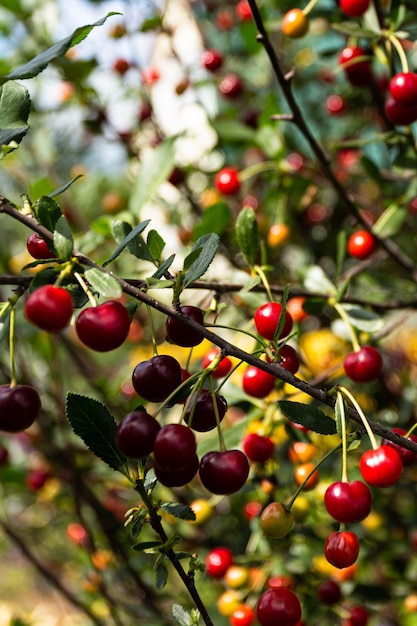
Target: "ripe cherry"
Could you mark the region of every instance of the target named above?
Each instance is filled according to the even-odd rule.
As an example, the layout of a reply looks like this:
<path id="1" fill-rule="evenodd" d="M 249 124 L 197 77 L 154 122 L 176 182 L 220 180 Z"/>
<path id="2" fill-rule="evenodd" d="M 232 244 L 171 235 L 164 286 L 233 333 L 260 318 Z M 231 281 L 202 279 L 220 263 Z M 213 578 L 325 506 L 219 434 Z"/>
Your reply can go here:
<path id="1" fill-rule="evenodd" d="M 327 489 L 324 496 L 324 500 L 325 506 L 329 514 L 336 520 L 342 523 L 353 523 L 363 521 L 369 514 L 372 507 L 372 495 L 368 486 L 362 481 L 357 480 L 352 482 L 346 482 L 340 481 L 332 483 Z"/>
<path id="2" fill-rule="evenodd" d="M 138 459 L 148 456 L 152 451 L 156 436 L 160 429 L 160 424 L 150 415 L 144 410 L 137 410 L 128 414 L 117 427 L 115 437 L 115 441 L 118 448 L 127 458 Z"/>
<path id="3" fill-rule="evenodd" d="M 322 582 L 319 586 L 317 590 L 317 595 L 320 600 L 323 604 L 330 605 L 336 604 L 341 600 L 342 596 L 341 589 L 339 585 L 335 580 L 330 579 Z"/>
<path id="4" fill-rule="evenodd" d="M 234 195 L 238 193 L 240 189 L 240 185 L 239 174 L 235 168 L 231 167 L 226 167 L 222 169 L 215 175 L 214 182 L 215 187 L 222 193 L 225 195 Z"/>
<path id="5" fill-rule="evenodd" d="M 188 427 L 182 424 L 173 423 L 163 426 L 158 432 L 155 439 L 153 447 L 153 454 L 156 466 L 164 472 L 178 472 L 192 465 L 196 452 L 196 441 L 193 431 Z"/>
<path id="6" fill-rule="evenodd" d="M 283 587 L 281 588 L 273 588 L 266 591 L 262 594 L 258 601 L 256 609 L 257 616 L 260 626 L 275 626 L 278 624 L 281 626 L 296 626 L 301 618 L 302 612 L 300 602 L 295 593 L 287 588 Z"/>
<path id="7" fill-rule="evenodd" d="M 260 517 L 260 526 L 265 536 L 274 539 L 279 539 L 284 537 L 292 530 L 294 523 L 294 517 L 290 510 L 281 502 L 271 502 L 263 510 Z"/>
<path id="8" fill-rule="evenodd" d="M 254 317 L 254 321 L 257 332 L 264 338 L 269 340 L 273 340 L 278 329 L 279 324 L 283 308 L 281 304 L 276 302 L 269 302 L 260 306 L 256 311 Z M 284 323 L 278 338 L 282 338 L 290 334 L 293 326 L 293 321 L 291 316 L 286 310 L 285 313 Z"/>
<path id="9" fill-rule="evenodd" d="M 251 462 L 264 463 L 273 456 L 274 450 L 274 443 L 270 437 L 263 436 L 256 433 L 248 433 L 243 440 L 242 446 L 244 452 Z"/>
<path id="10" fill-rule="evenodd" d="M 26 301 L 24 311 L 27 320 L 31 322 L 41 329 L 51 332 L 58 332 L 64 329 L 70 322 L 73 312 L 73 302 L 70 294 L 66 289 L 52 285 L 43 285 L 32 292 Z"/>
<path id="11" fill-rule="evenodd" d="M 392 486 L 400 479 L 403 467 L 401 457 L 395 448 L 389 445 L 382 445 L 377 448 L 365 451 L 361 456 L 359 466 L 360 471 L 363 478 L 371 486 L 383 488 Z"/>
<path id="12" fill-rule="evenodd" d="M 300 364 L 297 352 L 292 346 L 286 344 L 279 349 L 278 354 L 278 360 L 279 364 L 287 370 L 294 374 L 298 371 Z"/>
<path id="13" fill-rule="evenodd" d="M 376 240 L 370 232 L 366 230 L 361 230 L 352 234 L 349 238 L 347 244 L 347 250 L 350 256 L 357 258 L 362 260 L 368 258 L 376 248 L 377 244 Z"/>
<path id="14" fill-rule="evenodd" d="M 405 104 L 398 102 L 392 98 L 389 98 L 385 103 L 385 112 L 387 117 L 394 125 L 405 126 L 411 124 L 417 120 L 417 104 Z"/>
<path id="15" fill-rule="evenodd" d="M 366 57 L 367 54 L 363 48 L 355 46 L 346 46 L 339 55 L 339 63 L 347 78 L 352 85 L 360 87 L 367 86 L 370 84 L 371 76 L 371 67 L 369 61 L 360 57 Z"/>
<path id="16" fill-rule="evenodd" d="M 368 9 L 370 4 L 370 0 L 340 0 L 339 6 L 342 11 L 346 16 L 351 17 L 361 17 Z"/>
<path id="17" fill-rule="evenodd" d="M 77 335 L 84 345 L 96 351 L 101 352 L 111 351 L 121 346 L 128 336 L 130 327 L 130 318 L 127 309 L 118 301 L 114 300 L 110 300 L 95 307 L 90 307 L 85 309 L 78 315 L 75 326 Z"/>
<path id="18" fill-rule="evenodd" d="M 244 21 L 250 20 L 252 18 L 252 14 L 250 6 L 248 2 L 248 0 L 239 0 L 239 1 L 236 6 L 236 14 L 239 20 Z"/>
<path id="19" fill-rule="evenodd" d="M 41 260 L 47 259 L 56 258 L 56 254 L 51 250 L 46 242 L 38 233 L 34 232 L 29 237 L 27 241 L 27 249 L 30 255 L 35 259 Z"/>
<path id="20" fill-rule="evenodd" d="M 157 466 L 154 467 L 155 475 L 160 483 L 167 487 L 180 487 L 188 484 L 196 475 L 199 467 L 199 460 L 196 453 L 187 460 L 187 465 L 180 470 L 170 471 L 168 472 L 163 470 Z"/>
<path id="21" fill-rule="evenodd" d="M 369 613 L 364 607 L 360 606 L 355 606 L 350 609 L 350 613 L 348 621 L 348 626 L 367 626 L 369 618 Z"/>
<path id="22" fill-rule="evenodd" d="M 233 561 L 233 553 L 229 548 L 225 547 L 216 547 L 209 552 L 205 558 L 205 562 L 206 570 L 209 575 L 214 578 L 222 578 L 226 572 L 228 568 L 232 565 Z"/>
<path id="23" fill-rule="evenodd" d="M 230 99 L 235 99 L 241 94 L 242 90 L 242 84 L 240 79 L 235 73 L 230 73 L 225 75 L 222 79 L 219 84 L 219 91 L 225 98 Z"/>
<path id="24" fill-rule="evenodd" d="M 291 38 L 300 38 L 306 35 L 309 29 L 309 22 L 308 18 L 301 9 L 295 8 L 288 11 L 284 16 L 282 22 L 281 28 L 283 33 L 287 36 Z"/>
<path id="25" fill-rule="evenodd" d="M 255 366 L 250 365 L 245 370 L 242 381 L 242 385 L 245 392 L 249 395 L 256 398 L 264 398 L 271 392 L 275 385 L 276 379 L 273 375 L 263 371 Z"/>
<path id="26" fill-rule="evenodd" d="M 389 91 L 393 99 L 398 103 L 409 105 L 415 105 L 417 101 L 417 74 L 413 72 L 402 72 L 394 75 L 389 84 Z"/>
<path id="27" fill-rule="evenodd" d="M 207 70 L 211 71 L 215 71 L 220 68 L 223 62 L 223 57 L 221 53 L 217 50 L 213 49 L 208 49 L 203 52 L 201 59 L 202 64 Z"/>
<path id="28" fill-rule="evenodd" d="M 245 454 L 237 449 L 223 451 L 212 451 L 205 454 L 201 460 L 199 473 L 201 482 L 207 490 L 214 494 L 221 495 L 227 495 L 237 492 L 246 482 L 249 472 L 249 463 Z"/>
<path id="29" fill-rule="evenodd" d="M 356 382 L 369 382 L 377 378 L 381 372 L 383 363 L 380 353 L 372 346 L 366 345 L 361 347 L 358 351 L 349 354 L 345 357 L 343 365 L 346 375 L 352 380 Z"/>
<path id="30" fill-rule="evenodd" d="M 137 364 L 132 375 L 132 384 L 137 394 L 146 400 L 153 402 L 162 402 L 179 386 L 182 380 L 182 370 L 178 361 L 173 357 L 169 355 L 156 355 L 150 359 Z"/>
<path id="31" fill-rule="evenodd" d="M 253 608 L 246 604 L 240 604 L 235 610 L 229 618 L 230 626 L 253 626 L 256 616 Z"/>
<path id="32" fill-rule="evenodd" d="M 218 364 L 214 370 L 212 370 L 212 376 L 216 379 L 225 377 L 229 373 L 233 366 L 232 362 L 230 358 L 226 356 L 220 360 Z M 216 347 L 212 347 L 204 356 L 202 360 L 202 367 L 205 368 L 209 367 L 213 361 L 219 357 L 221 351 Z"/>
<path id="33" fill-rule="evenodd" d="M 359 553 L 359 541 L 357 535 L 350 531 L 334 531 L 327 537 L 324 548 L 324 553 L 327 561 L 336 567 L 342 569 L 353 565 L 357 560 Z"/>
<path id="34" fill-rule="evenodd" d="M 39 491 L 45 484 L 50 477 L 50 472 L 47 470 L 39 468 L 34 468 L 29 470 L 25 478 L 25 483 L 26 487 L 32 491 Z"/>
<path id="35" fill-rule="evenodd" d="M 194 430 L 201 432 L 207 432 L 217 427 L 217 420 L 213 398 L 213 394 L 208 389 L 202 389 L 199 393 L 197 397 L 194 395 L 191 399 L 188 407 L 184 415 L 185 422 Z M 214 393 L 217 409 L 217 415 L 220 424 L 227 410 L 227 403 L 224 397 Z"/>
<path id="36" fill-rule="evenodd" d="M 417 457 L 417 453 L 416 453 L 401 446 L 401 445 L 384 438 L 381 443 L 384 445 L 388 445 L 393 447 L 399 454 L 401 458 L 404 467 L 409 466 L 417 462 Z M 405 437 L 407 433 L 404 429 L 397 427 L 392 428 L 392 432 Z M 417 435 L 412 434 L 407 437 L 407 439 L 417 444 Z"/>
<path id="37" fill-rule="evenodd" d="M 20 432 L 30 427 L 34 422 L 39 412 L 41 405 L 40 397 L 36 389 L 30 386 L 18 384 L 12 386 L 5 384 L 0 386 L 0 430 L 11 433 Z"/>
<path id="38" fill-rule="evenodd" d="M 199 331 L 192 328 L 182 321 L 172 317 L 168 317 L 165 326 L 167 339 L 172 343 L 182 347 L 193 347 L 200 344 L 203 340 L 203 336 Z M 194 306 L 186 305 L 181 307 L 180 312 L 202 326 L 204 325 L 204 315 L 202 310 Z"/>

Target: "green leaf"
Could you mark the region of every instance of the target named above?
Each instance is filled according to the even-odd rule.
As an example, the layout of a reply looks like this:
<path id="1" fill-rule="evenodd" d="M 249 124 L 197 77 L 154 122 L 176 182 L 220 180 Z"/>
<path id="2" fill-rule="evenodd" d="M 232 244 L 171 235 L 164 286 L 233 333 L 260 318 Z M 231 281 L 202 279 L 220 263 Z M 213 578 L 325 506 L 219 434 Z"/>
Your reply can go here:
<path id="1" fill-rule="evenodd" d="M 360 37 L 368 39 L 377 39 L 379 34 L 373 31 L 363 28 L 358 24 L 354 22 L 344 22 L 342 23 L 332 24 L 332 29 L 347 36 L 352 37 Z"/>
<path id="2" fill-rule="evenodd" d="M 0 87 L 0 146 L 9 146 L 9 148 L 18 147 L 14 144 L 19 144 L 27 132 L 29 127 L 27 123 L 29 116 L 31 102 L 28 90 L 23 86 L 15 82 L 11 82 Z"/>
<path id="3" fill-rule="evenodd" d="M 152 468 L 146 473 L 144 483 L 144 488 L 148 494 L 149 493 L 155 488 L 155 487 L 157 483 L 157 479 L 153 468 Z"/>
<path id="4" fill-rule="evenodd" d="M 66 398 L 66 404 L 65 409 L 67 418 L 75 434 L 79 436 L 93 453 L 113 469 L 120 472 L 129 477 L 129 473 L 126 458 L 120 454 L 115 444 L 115 434 L 117 426 L 114 419 L 105 406 L 95 399 L 69 392 Z"/>
<path id="5" fill-rule="evenodd" d="M 218 235 L 214 233 L 205 235 L 197 240 L 188 256 L 192 255 L 196 251 L 200 250 L 198 257 L 191 263 L 183 277 L 183 286 L 186 287 L 196 280 L 203 276 L 212 262 L 218 250 L 220 241 Z M 186 260 L 184 262 L 185 265 Z"/>
<path id="6" fill-rule="evenodd" d="M 48 196 L 41 196 L 36 204 L 35 203 L 34 209 L 37 220 L 46 228 L 52 232 L 54 232 L 56 224 L 62 215 L 61 209 L 55 200 Z"/>
<path id="7" fill-rule="evenodd" d="M 206 208 L 194 230 L 193 235 L 196 239 L 208 233 L 214 232 L 220 235 L 230 224 L 232 218 L 229 206 L 225 202 L 220 202 Z"/>
<path id="8" fill-rule="evenodd" d="M 238 141 L 254 143 L 256 133 L 255 131 L 243 123 L 232 119 L 228 119 L 226 120 L 212 120 L 211 124 L 216 132 L 220 136 L 222 141 L 238 142 Z"/>
<path id="9" fill-rule="evenodd" d="M 97 268 L 88 268 L 84 274 L 86 279 L 93 289 L 100 295 L 105 298 L 119 298 L 122 294 L 122 289 L 115 277 Z"/>
<path id="10" fill-rule="evenodd" d="M 149 219 L 139 223 L 133 230 L 130 224 L 118 220 L 112 223 L 112 233 L 114 238 L 119 244 L 117 248 L 109 258 L 103 263 L 103 267 L 107 265 L 116 259 L 127 246 L 129 251 L 129 252 L 138 258 L 153 261 L 153 258 L 143 241 L 139 239 L 139 235 L 143 232 L 151 220 Z"/>
<path id="11" fill-rule="evenodd" d="M 129 203 L 129 209 L 137 216 L 141 209 L 154 195 L 158 190 L 161 184 L 166 181 L 174 166 L 175 150 L 175 137 L 171 137 L 160 144 L 142 164 L 137 174 L 133 187 Z"/>
<path id="12" fill-rule="evenodd" d="M 175 284 L 175 280 L 169 280 L 159 279 L 151 277 L 147 278 L 146 278 L 145 282 L 147 287 L 149 288 L 156 289 L 165 289 L 170 288 Z"/>
<path id="13" fill-rule="evenodd" d="M 74 244 L 70 227 L 67 218 L 63 215 L 60 216 L 55 225 L 53 242 L 54 248 L 59 258 L 63 261 L 68 261 L 72 256 Z"/>
<path id="14" fill-rule="evenodd" d="M 63 193 L 64 192 L 75 182 L 79 179 L 83 177 L 83 176 L 84 175 L 80 174 L 76 176 L 59 188 L 48 194 L 48 197 L 52 198 Z"/>
<path id="15" fill-rule="evenodd" d="M 93 29 L 104 24 L 108 17 L 115 15 L 120 15 L 120 13 L 114 12 L 110 12 L 103 18 L 93 24 L 80 27 L 75 30 L 71 35 L 66 37 L 38 55 L 30 61 L 7 75 L 0 78 L 0 85 L 12 80 L 18 80 L 32 78 L 36 76 L 46 68 L 50 62 L 64 55 L 71 48 L 84 40 Z"/>
<path id="16" fill-rule="evenodd" d="M 156 567 L 155 576 L 155 581 L 156 587 L 158 591 L 162 591 L 165 586 L 166 586 L 168 578 L 168 571 L 164 561 L 159 561 Z"/>
<path id="17" fill-rule="evenodd" d="M 136 551 L 144 551 L 152 553 L 158 552 L 160 548 L 164 545 L 161 541 L 145 541 L 147 542 L 142 542 L 132 547 Z"/>
<path id="18" fill-rule="evenodd" d="M 164 503 L 160 506 L 165 512 L 178 518 L 189 521 L 194 521 L 196 518 L 194 511 L 187 505 L 173 502 L 169 502 L 168 503 Z"/>
<path id="19" fill-rule="evenodd" d="M 261 279 L 258 275 L 251 278 L 247 282 L 238 293 L 242 295 L 249 292 L 261 282 Z"/>
<path id="20" fill-rule="evenodd" d="M 156 230 L 153 229 L 149 231 L 147 238 L 147 245 L 150 253 L 157 263 L 160 264 L 162 263 L 162 253 L 166 245 L 165 242 L 161 236 Z"/>
<path id="21" fill-rule="evenodd" d="M 336 421 L 316 407 L 315 407 L 292 401 L 283 400 L 278 402 L 279 407 L 285 417 L 291 421 L 304 426 L 310 430 L 325 435 L 336 434 Z"/>
<path id="22" fill-rule="evenodd" d="M 147 32 L 158 29 L 161 27 L 162 23 L 162 16 L 160 15 L 156 15 L 149 18 L 145 19 L 142 23 L 140 27 L 140 32 Z"/>
<path id="23" fill-rule="evenodd" d="M 406 208 L 401 208 L 395 204 L 391 204 L 381 215 L 373 226 L 371 230 L 384 239 L 395 236 L 399 232 L 407 218 L 408 212 Z"/>
<path id="24" fill-rule="evenodd" d="M 174 604 L 172 607 L 172 613 L 173 617 L 179 626 L 193 626 L 193 621 L 190 614 L 179 604 Z"/>
<path id="25" fill-rule="evenodd" d="M 337 289 L 333 284 L 328 278 L 321 267 L 317 265 L 312 266 L 308 267 L 304 274 L 303 279 L 303 283 L 305 288 L 312 292 L 321 292 L 330 296 L 335 296 L 337 293 Z"/>
<path id="26" fill-rule="evenodd" d="M 380 331 L 384 325 L 383 319 L 375 312 L 361 307 L 357 305 L 347 304 L 346 303 L 342 305 L 352 325 L 359 330 L 364 332 L 373 333 Z"/>
<path id="27" fill-rule="evenodd" d="M 236 222 L 236 237 L 238 245 L 242 253 L 251 268 L 255 265 L 259 249 L 259 237 L 258 226 L 255 212 L 252 208 L 244 207 L 239 213 Z"/>
<path id="28" fill-rule="evenodd" d="M 173 254 L 165 260 L 154 273 L 151 278 L 158 279 L 165 275 L 165 274 L 168 270 L 172 264 L 175 258 L 175 254 Z"/>

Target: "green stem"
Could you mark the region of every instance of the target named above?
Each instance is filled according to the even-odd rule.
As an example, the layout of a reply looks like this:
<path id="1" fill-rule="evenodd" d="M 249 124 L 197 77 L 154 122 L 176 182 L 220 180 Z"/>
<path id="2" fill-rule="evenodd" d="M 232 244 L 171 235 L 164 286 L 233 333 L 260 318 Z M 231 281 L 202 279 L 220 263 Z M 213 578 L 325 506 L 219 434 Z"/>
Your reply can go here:
<path id="1" fill-rule="evenodd" d="M 357 352 L 360 350 L 360 345 L 359 343 L 351 322 L 343 307 L 340 303 L 336 302 L 332 303 L 335 309 L 341 318 L 346 324 L 348 328 L 351 337 L 351 341 L 354 351 Z"/>
<path id="2" fill-rule="evenodd" d="M 273 301 L 273 298 L 269 283 L 267 279 L 263 269 L 259 266 L 255 265 L 253 269 L 259 276 L 263 284 L 268 297 L 271 302 Z"/>
<path id="3" fill-rule="evenodd" d="M 338 386 L 339 391 L 345 395 L 350 401 L 356 410 L 365 428 L 370 440 L 373 449 L 377 449 L 378 445 L 374 434 L 369 424 L 367 419 L 360 406 L 354 397 L 349 391 L 349 390 L 342 386 Z"/>
<path id="4" fill-rule="evenodd" d="M 97 306 L 97 302 L 87 284 L 83 278 L 78 272 L 74 272 L 74 276 L 86 294 L 92 306 L 95 307 Z"/>
<path id="5" fill-rule="evenodd" d="M 15 362 L 15 304 L 11 305 L 10 315 L 9 338 L 9 348 L 10 368 L 10 372 L 11 378 L 10 383 L 10 387 L 14 387 L 17 383 L 16 375 Z"/>
<path id="6" fill-rule="evenodd" d="M 217 402 L 217 400 L 212 377 L 210 377 L 210 389 L 212 400 L 213 407 L 215 415 L 217 431 L 218 434 L 220 450 L 223 451 L 227 450 L 221 426 L 219 412 Z"/>
<path id="7" fill-rule="evenodd" d="M 306 16 L 310 13 L 315 6 L 317 4 L 318 0 L 310 0 L 302 12 Z"/>
<path id="8" fill-rule="evenodd" d="M 397 37 L 392 33 L 388 32 L 387 35 L 388 40 L 391 42 L 397 53 L 399 58 L 402 70 L 405 74 L 409 72 L 409 67 L 408 60 L 403 47 Z"/>
<path id="9" fill-rule="evenodd" d="M 341 418 L 342 438 L 342 476 L 341 478 L 342 482 L 348 482 L 347 457 L 347 444 L 346 423 L 346 419 L 344 399 L 342 393 L 339 391 L 337 391 L 337 397 L 336 401 L 339 408 Z"/>
<path id="10" fill-rule="evenodd" d="M 148 314 L 148 318 L 150 322 L 152 339 L 152 346 L 153 354 L 154 356 L 158 355 L 158 353 L 156 339 L 155 327 L 154 323 L 153 312 L 149 304 L 146 304 L 146 306 Z"/>
<path id="11" fill-rule="evenodd" d="M 239 178 L 242 182 L 247 180 L 256 175 L 270 170 L 277 171 L 277 166 L 276 162 L 272 161 L 266 161 L 264 162 L 256 163 L 246 168 L 239 173 Z"/>

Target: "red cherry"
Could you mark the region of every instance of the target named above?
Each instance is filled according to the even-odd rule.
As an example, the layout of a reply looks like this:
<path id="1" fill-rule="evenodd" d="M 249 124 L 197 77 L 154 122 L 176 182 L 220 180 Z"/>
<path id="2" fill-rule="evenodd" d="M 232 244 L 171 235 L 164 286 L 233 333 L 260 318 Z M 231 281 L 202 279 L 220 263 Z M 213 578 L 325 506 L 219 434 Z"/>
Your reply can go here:
<path id="1" fill-rule="evenodd" d="M 328 605 L 332 605 L 338 603 L 342 597 L 342 593 L 339 584 L 334 580 L 329 579 L 322 582 L 317 589 L 317 593 L 318 597 L 322 603 Z"/>
<path id="2" fill-rule="evenodd" d="M 324 500 L 325 506 L 329 514 L 336 520 L 343 523 L 353 523 L 362 521 L 369 515 L 372 505 L 372 495 L 368 486 L 361 481 L 357 480 L 352 482 L 344 482 L 340 481 L 332 483 L 327 489 L 324 496 Z"/>
<path id="3" fill-rule="evenodd" d="M 255 366 L 250 365 L 245 370 L 242 381 L 242 385 L 245 392 L 249 395 L 256 398 L 264 398 L 271 392 L 275 385 L 276 379 L 273 375 L 263 371 Z"/>
<path id="4" fill-rule="evenodd" d="M 342 51 L 339 56 L 339 63 L 349 81 L 352 85 L 360 87 L 367 86 L 370 84 L 371 76 L 371 67 L 369 61 L 364 59 L 358 60 L 358 58 L 367 56 L 365 50 L 359 47 L 347 46 Z"/>
<path id="5" fill-rule="evenodd" d="M 162 402 L 182 383 L 182 368 L 176 359 L 169 355 L 156 355 L 150 359 L 137 364 L 132 375 L 132 384 L 137 394 L 149 402 Z"/>
<path id="6" fill-rule="evenodd" d="M 78 338 L 88 347 L 99 352 L 103 352 L 110 351 L 117 348 L 123 344 L 129 333 L 130 325 L 130 318 L 127 309 L 119 302 L 114 300 L 110 300 L 95 307 L 90 307 L 85 309 L 78 315 L 75 327 Z"/>
<path id="7" fill-rule="evenodd" d="M 240 185 L 239 174 L 235 168 L 231 167 L 225 167 L 217 173 L 214 179 L 214 185 L 219 191 L 225 195 L 234 195 L 238 193 L 240 189 Z"/>
<path id="8" fill-rule="evenodd" d="M 34 232 L 29 237 L 27 241 L 27 249 L 30 255 L 35 259 L 45 259 L 56 258 L 56 254 L 51 250 L 46 242 L 38 233 Z"/>
<path id="9" fill-rule="evenodd" d="M 401 458 L 397 451 L 391 445 L 382 445 L 375 449 L 371 449 L 364 452 L 361 457 L 359 467 L 362 476 L 365 481 L 372 486 L 381 488 L 385 487 L 389 487 L 395 484 L 401 477 L 403 466 Z"/>
<path id="10" fill-rule="evenodd" d="M 180 487 L 188 484 L 196 476 L 199 466 L 199 460 L 197 454 L 193 454 L 187 461 L 187 465 L 180 470 L 170 471 L 168 472 L 163 470 L 156 465 L 154 469 L 156 477 L 160 483 L 167 487 Z"/>
<path id="11" fill-rule="evenodd" d="M 232 551 L 228 548 L 224 547 L 216 547 L 209 552 L 206 557 L 205 562 L 206 570 L 209 575 L 214 578 L 222 578 L 226 572 L 229 567 L 233 564 L 233 555 Z"/>
<path id="12" fill-rule="evenodd" d="M 271 438 L 260 435 L 256 433 L 249 433 L 244 437 L 242 447 L 246 455 L 251 461 L 259 463 L 264 463 L 273 456 L 274 450 L 274 443 Z"/>
<path id="13" fill-rule="evenodd" d="M 326 100 L 326 109 L 330 115 L 336 116 L 342 114 L 346 109 L 346 101 L 340 95 L 336 94 L 331 94 Z"/>
<path id="14" fill-rule="evenodd" d="M 228 495 L 237 492 L 246 482 L 249 472 L 249 463 L 245 454 L 238 449 L 223 451 L 214 451 L 206 453 L 201 459 L 199 475 L 201 481 L 205 488 L 212 493 L 218 495 Z"/>
<path id="15" fill-rule="evenodd" d="M 273 340 L 277 331 L 283 309 L 282 304 L 275 302 L 269 302 L 260 306 L 256 311 L 254 315 L 254 321 L 257 332 L 264 338 L 269 340 Z M 282 338 L 290 334 L 293 326 L 293 321 L 291 315 L 285 310 L 285 320 L 279 338 Z"/>
<path id="16" fill-rule="evenodd" d="M 212 376 L 216 379 L 225 377 L 229 373 L 232 368 L 232 361 L 227 356 L 220 360 L 216 368 L 212 372 Z M 202 367 L 205 368 L 209 367 L 213 361 L 219 356 L 220 352 L 219 348 L 214 347 L 205 354 L 202 360 Z"/>
<path id="17" fill-rule="evenodd" d="M 384 438 L 381 443 L 384 445 L 388 445 L 393 447 L 399 454 L 401 458 L 404 467 L 409 466 L 417 462 L 417 457 L 417 453 L 416 453 L 401 446 L 401 445 Z M 404 429 L 398 427 L 394 427 L 391 431 L 405 437 L 407 433 Z M 417 435 L 412 434 L 407 437 L 407 439 L 417 444 Z"/>
<path id="18" fill-rule="evenodd" d="M 416 105 L 417 99 L 417 74 L 412 72 L 402 72 L 394 75 L 389 84 L 389 91 L 393 99 L 398 103 L 409 105 Z"/>
<path id="19" fill-rule="evenodd" d="M 163 472 L 177 472 L 190 467 L 193 463 L 196 452 L 196 441 L 193 431 L 188 427 L 182 424 L 167 424 L 160 429 L 156 436 L 153 447 L 153 454 L 156 466 Z"/>
<path id="20" fill-rule="evenodd" d="M 43 285 L 31 293 L 25 303 L 24 312 L 27 319 L 41 329 L 51 332 L 57 332 L 63 330 L 70 322 L 73 312 L 73 302 L 70 294 L 66 289 L 52 285 Z"/>
<path id="21" fill-rule="evenodd" d="M 231 99 L 237 98 L 241 94 L 242 90 L 242 84 L 240 79 L 237 75 L 233 73 L 229 73 L 223 77 L 219 84 L 219 90 L 222 95 L 226 98 Z"/>
<path id="22" fill-rule="evenodd" d="M 256 609 L 257 616 L 260 626 L 296 626 L 301 618 L 302 612 L 299 600 L 295 593 L 287 588 L 283 587 L 281 588 L 272 588 L 263 593 L 259 599 Z"/>
<path id="23" fill-rule="evenodd" d="M 217 407 L 217 417 L 214 406 L 213 399 L 213 394 L 208 389 L 202 389 L 199 393 L 197 397 L 193 396 L 185 413 L 184 418 L 187 424 L 194 430 L 200 432 L 207 432 L 217 427 L 217 419 L 218 416 L 219 423 L 222 421 L 227 410 L 227 403 L 224 397 L 214 393 Z"/>
<path id="24" fill-rule="evenodd" d="M 113 63 L 112 67 L 115 72 L 121 75 L 123 75 L 130 69 L 131 65 L 128 60 L 127 60 L 123 58 L 117 58 Z"/>
<path id="25" fill-rule="evenodd" d="M 353 565 L 357 560 L 359 552 L 359 541 L 357 535 L 350 531 L 334 531 L 327 537 L 324 548 L 324 553 L 327 561 L 336 567 L 342 569 Z"/>
<path id="26" fill-rule="evenodd" d="M 403 126 L 411 124 L 417 120 L 417 104 L 405 104 L 398 102 L 392 98 L 389 98 L 385 104 L 385 112 L 389 120 L 395 125 Z"/>
<path id="27" fill-rule="evenodd" d="M 349 354 L 345 357 L 343 365 L 346 375 L 352 380 L 356 382 L 368 382 L 377 378 L 381 372 L 383 363 L 380 353 L 372 346 L 365 345 L 360 348 L 360 350 Z"/>
<path id="28" fill-rule="evenodd" d="M 231 626 L 250 626 L 254 623 L 255 617 L 255 611 L 250 606 L 245 604 L 240 604 L 235 610 L 232 614 L 229 619 Z"/>
<path id="29" fill-rule="evenodd" d="M 347 250 L 350 256 L 357 258 L 362 260 L 368 258 L 376 248 L 377 244 L 376 240 L 371 233 L 365 230 L 361 230 L 352 234 L 349 238 L 347 244 Z"/>
<path id="30" fill-rule="evenodd" d="M 367 626 L 369 618 L 369 614 L 367 610 L 361 606 L 355 606 L 350 609 L 350 613 L 348 622 L 349 626 Z"/>
<path id="31" fill-rule="evenodd" d="M 345 15 L 349 17 L 361 17 L 368 9 L 370 5 L 370 0 L 340 0 L 340 8 Z"/>
<path id="32" fill-rule="evenodd" d="M 28 471 L 28 472 L 25 478 L 25 483 L 28 488 L 33 491 L 38 491 L 43 487 L 50 476 L 49 471 L 41 469 L 32 469 Z"/>
<path id="33" fill-rule="evenodd" d="M 286 344 L 279 349 L 278 354 L 278 359 L 279 364 L 287 370 L 294 374 L 298 371 L 300 364 L 298 356 L 296 350 L 290 345 Z"/>
<path id="34" fill-rule="evenodd" d="M 217 50 L 213 49 L 209 49 L 204 51 L 201 58 L 202 65 L 209 71 L 214 71 L 220 68 L 223 62 L 223 57 L 221 53 Z"/>
<path id="35" fill-rule="evenodd" d="M 172 343 L 182 347 L 193 347 L 200 344 L 203 340 L 203 335 L 197 330 L 188 326 L 184 322 L 172 317 L 168 317 L 165 326 L 167 339 Z M 185 315 L 202 326 L 204 326 L 204 316 L 203 312 L 200 308 L 193 306 L 182 306 L 180 310 L 181 314 Z"/>
<path id="36" fill-rule="evenodd" d="M 27 385 L 16 384 L 12 387 L 9 385 L 0 385 L 0 430 L 11 433 L 20 432 L 30 427 L 34 422 L 38 414 L 41 407 L 41 402 L 40 397 L 36 389 Z"/>
<path id="37" fill-rule="evenodd" d="M 251 19 L 252 18 L 252 14 L 250 6 L 248 0 L 239 0 L 239 1 L 236 6 L 236 14 L 238 18 L 242 21 L 246 21 Z"/>
<path id="38" fill-rule="evenodd" d="M 115 441 L 118 448 L 127 458 L 138 459 L 148 456 L 152 451 L 156 436 L 160 429 L 160 424 L 150 415 L 144 410 L 137 410 L 128 414 L 117 427 L 115 435 Z"/>

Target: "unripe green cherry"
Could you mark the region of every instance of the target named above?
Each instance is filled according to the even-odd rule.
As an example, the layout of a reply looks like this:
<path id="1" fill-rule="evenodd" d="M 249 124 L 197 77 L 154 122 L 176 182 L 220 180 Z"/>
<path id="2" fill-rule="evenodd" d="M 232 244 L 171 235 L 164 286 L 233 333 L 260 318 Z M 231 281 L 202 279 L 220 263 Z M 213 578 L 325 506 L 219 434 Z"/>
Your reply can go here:
<path id="1" fill-rule="evenodd" d="M 266 507 L 262 512 L 260 518 L 260 526 L 265 536 L 272 539 L 280 539 L 286 536 L 292 529 L 294 522 L 294 517 L 291 511 L 281 502 L 275 501 L 266 506 Z"/>

